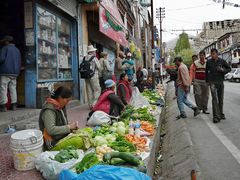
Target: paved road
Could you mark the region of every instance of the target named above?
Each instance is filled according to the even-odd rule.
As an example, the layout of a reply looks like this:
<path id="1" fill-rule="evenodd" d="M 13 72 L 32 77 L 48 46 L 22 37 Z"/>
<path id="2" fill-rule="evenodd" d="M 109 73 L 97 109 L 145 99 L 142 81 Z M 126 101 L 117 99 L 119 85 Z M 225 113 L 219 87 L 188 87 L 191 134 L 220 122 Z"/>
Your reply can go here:
<path id="1" fill-rule="evenodd" d="M 200 114 L 197 118 L 193 118 L 192 111 L 187 109 L 187 113 L 189 117 L 185 120 L 189 129 L 194 146 L 196 157 L 200 167 L 202 176 L 204 180 L 240 180 L 240 83 L 233 83 L 225 82 L 225 88 L 224 111 L 227 119 L 217 124 L 212 124 L 212 113 L 209 115 Z M 209 109 L 211 112 L 211 98 L 209 101 Z M 192 94 L 190 96 L 194 102 Z"/>

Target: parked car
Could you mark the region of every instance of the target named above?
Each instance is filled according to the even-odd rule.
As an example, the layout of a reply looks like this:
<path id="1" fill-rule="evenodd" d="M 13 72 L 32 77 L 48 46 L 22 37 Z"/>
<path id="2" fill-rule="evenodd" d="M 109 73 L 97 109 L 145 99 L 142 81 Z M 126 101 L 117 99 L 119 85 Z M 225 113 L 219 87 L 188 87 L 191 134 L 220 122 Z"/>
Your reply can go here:
<path id="1" fill-rule="evenodd" d="M 237 68 L 235 72 L 234 72 L 232 77 L 233 81 L 234 81 L 239 83 L 240 81 L 240 68 Z"/>
<path id="2" fill-rule="evenodd" d="M 232 72 L 227 73 L 225 76 L 225 80 L 233 81 L 233 74 L 236 72 L 237 68 L 234 68 L 230 71 Z"/>

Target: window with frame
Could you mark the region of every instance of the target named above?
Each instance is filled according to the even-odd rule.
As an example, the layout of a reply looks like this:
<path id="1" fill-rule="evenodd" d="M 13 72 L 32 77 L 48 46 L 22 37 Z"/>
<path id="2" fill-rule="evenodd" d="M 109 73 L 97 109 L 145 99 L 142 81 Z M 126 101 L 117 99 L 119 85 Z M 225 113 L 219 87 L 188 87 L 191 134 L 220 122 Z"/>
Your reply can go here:
<path id="1" fill-rule="evenodd" d="M 40 7 L 37 7 L 37 39 L 37 72 L 39 81 L 50 80 L 68 80 L 72 79 L 72 53 L 71 30 L 71 22 L 68 21 Z"/>

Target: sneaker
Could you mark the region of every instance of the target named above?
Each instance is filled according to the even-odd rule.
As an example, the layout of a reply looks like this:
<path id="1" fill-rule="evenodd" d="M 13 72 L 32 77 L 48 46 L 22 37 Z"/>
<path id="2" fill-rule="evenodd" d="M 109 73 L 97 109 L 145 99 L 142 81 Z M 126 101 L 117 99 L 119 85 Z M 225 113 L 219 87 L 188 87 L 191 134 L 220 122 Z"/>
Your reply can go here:
<path id="1" fill-rule="evenodd" d="M 224 114 L 222 114 L 221 117 L 222 120 L 226 120 L 226 118 Z"/>
<path id="2" fill-rule="evenodd" d="M 194 107 L 196 108 L 193 108 L 194 113 L 194 117 L 200 114 L 200 111 L 198 107 Z"/>
<path id="3" fill-rule="evenodd" d="M 217 123 L 220 122 L 220 119 L 216 117 L 213 118 L 213 123 Z"/>
<path id="4" fill-rule="evenodd" d="M 177 120 L 178 120 L 182 118 L 184 119 L 188 117 L 187 116 L 183 114 L 181 114 L 175 118 L 177 118 Z"/>
<path id="5" fill-rule="evenodd" d="M 3 105 L 0 105 L 0 112 L 6 112 L 7 110 L 7 109 L 5 104 L 1 104 Z"/>
<path id="6" fill-rule="evenodd" d="M 209 114 L 211 113 L 207 110 L 203 110 L 203 113 L 205 114 Z"/>

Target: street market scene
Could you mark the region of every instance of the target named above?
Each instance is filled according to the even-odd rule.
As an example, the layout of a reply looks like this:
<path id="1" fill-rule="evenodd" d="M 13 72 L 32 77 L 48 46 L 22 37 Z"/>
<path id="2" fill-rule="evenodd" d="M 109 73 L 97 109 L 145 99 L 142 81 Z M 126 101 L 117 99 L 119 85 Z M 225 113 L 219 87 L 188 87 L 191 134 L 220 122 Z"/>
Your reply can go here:
<path id="1" fill-rule="evenodd" d="M 0 175 L 0 180 L 133 180 L 240 180 L 240 174 L 240 112 L 240 4 L 239 0 L 183 0 L 178 2 L 173 0 L 21 0 L 1 0 L 0 5 Z"/>

